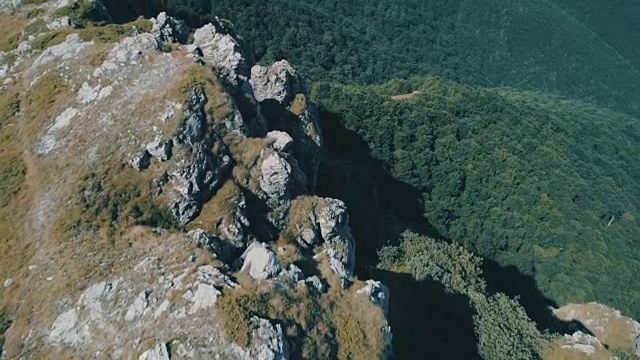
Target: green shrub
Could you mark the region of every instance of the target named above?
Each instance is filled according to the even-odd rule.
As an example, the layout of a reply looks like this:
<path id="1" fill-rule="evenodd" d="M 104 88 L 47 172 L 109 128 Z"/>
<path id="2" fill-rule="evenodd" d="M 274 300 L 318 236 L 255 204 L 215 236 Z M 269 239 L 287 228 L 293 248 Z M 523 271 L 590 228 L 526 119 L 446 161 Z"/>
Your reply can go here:
<path id="1" fill-rule="evenodd" d="M 7 159 L 0 159 L 0 207 L 7 206 L 10 202 L 20 190 L 25 180 L 27 170 L 24 162 L 18 158 L 11 158 Z"/>

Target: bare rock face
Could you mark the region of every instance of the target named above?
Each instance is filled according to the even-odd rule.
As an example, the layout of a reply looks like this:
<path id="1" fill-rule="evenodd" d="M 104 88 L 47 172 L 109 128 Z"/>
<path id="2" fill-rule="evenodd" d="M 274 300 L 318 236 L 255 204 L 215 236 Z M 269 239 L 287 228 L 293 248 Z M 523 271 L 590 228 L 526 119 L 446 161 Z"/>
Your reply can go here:
<path id="1" fill-rule="evenodd" d="M 252 340 L 249 348 L 245 351 L 240 351 L 245 359 L 265 360 L 287 360 L 289 357 L 289 350 L 288 345 L 284 337 L 281 325 L 279 324 L 274 325 L 268 320 L 253 316 L 251 320 L 255 327 L 252 334 Z"/>
<path id="2" fill-rule="evenodd" d="M 303 213 L 296 215 L 289 224 L 289 229 L 293 230 L 293 235 L 301 246 L 313 248 L 323 243 L 330 267 L 341 280 L 345 287 L 353 273 L 355 264 L 355 243 L 348 222 L 348 216 L 345 204 L 339 200 L 327 198 L 300 198 L 292 211 Z"/>
<path id="3" fill-rule="evenodd" d="M 318 222 L 323 239 L 327 247 L 327 253 L 331 267 L 342 279 L 352 275 L 355 265 L 355 247 L 354 242 L 349 225 L 348 213 L 345 205 L 342 201 L 335 199 L 325 199 L 326 204 L 318 213 Z"/>
<path id="4" fill-rule="evenodd" d="M 152 18 L 153 27 L 151 32 L 159 43 L 167 42 L 172 43 L 179 43 L 183 44 L 186 43 L 189 31 L 183 22 L 177 20 L 169 16 L 165 12 L 161 12 L 156 18 Z"/>
<path id="5" fill-rule="evenodd" d="M 167 347 L 165 343 L 158 343 L 154 348 L 146 351 L 139 357 L 139 360 L 170 360 L 170 356 Z"/>
<path id="6" fill-rule="evenodd" d="M 266 134 L 267 138 L 275 140 L 272 144 L 273 148 L 279 152 L 289 152 L 293 144 L 293 140 L 289 134 L 285 132 L 281 131 L 272 131 Z"/>
<path id="7" fill-rule="evenodd" d="M 282 130 L 288 132 L 294 141 L 292 153 L 300 165 L 308 180 L 307 185 L 310 191 L 314 191 L 317 177 L 322 139 L 316 109 L 308 99 L 308 95 L 305 83 L 286 60 L 281 60 L 269 66 L 256 65 L 252 67 L 249 81 L 256 99 L 261 103 L 262 110 L 266 115 L 270 130 Z"/>
<path id="8" fill-rule="evenodd" d="M 174 143 L 178 152 L 182 151 L 183 156 L 169 173 L 169 181 L 172 185 L 175 193 L 171 201 L 171 210 L 180 225 L 186 224 L 198 215 L 203 205 L 224 182 L 231 167 L 231 159 L 224 151 L 214 154 L 211 149 L 213 142 L 221 142 L 218 134 L 208 127 L 204 107 L 206 103 L 206 95 L 193 88 L 185 115 L 177 132 L 174 136 Z"/>
<path id="9" fill-rule="evenodd" d="M 219 23 L 213 24 L 210 23 L 196 30 L 194 34 L 194 40 L 193 44 L 201 54 L 202 61 L 211 66 L 219 72 L 224 83 L 232 89 L 236 90 L 240 88 L 247 79 L 249 71 L 249 66 L 247 63 L 247 56 L 243 54 L 243 51 L 237 39 L 225 30 Z"/>
<path id="10" fill-rule="evenodd" d="M 563 349 L 568 350 L 579 353 L 585 358 L 590 358 L 595 356 L 600 353 L 606 352 L 606 349 L 598 339 L 591 335 L 579 331 L 570 335 L 568 334 L 564 336 L 565 343 L 562 346 Z"/>
<path id="11" fill-rule="evenodd" d="M 268 201 L 273 206 L 277 206 L 281 204 L 288 206 L 290 202 L 295 196 L 303 193 L 306 185 L 306 176 L 299 169 L 296 162 L 279 152 L 271 152 L 261 162 L 259 183 L 261 190 L 265 193 Z"/>
<path id="12" fill-rule="evenodd" d="M 254 65 L 251 69 L 251 74 L 250 83 L 253 89 L 255 97 L 260 102 L 267 100 L 274 100 L 283 105 L 288 105 L 296 94 L 305 91 L 303 83 L 291 66 L 286 60 L 281 60 L 269 66 Z"/>

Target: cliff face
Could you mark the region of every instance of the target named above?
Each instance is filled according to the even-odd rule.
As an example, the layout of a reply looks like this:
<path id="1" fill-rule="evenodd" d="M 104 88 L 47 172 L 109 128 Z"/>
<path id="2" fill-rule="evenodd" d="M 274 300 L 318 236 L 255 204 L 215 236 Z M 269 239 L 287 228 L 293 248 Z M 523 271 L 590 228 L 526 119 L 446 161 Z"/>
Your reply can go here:
<path id="1" fill-rule="evenodd" d="M 178 359 L 182 358 L 265 359 L 318 358 L 387 358 L 391 353 L 391 333 L 385 317 L 389 294 L 385 286 L 375 281 L 362 282 L 354 277 L 354 241 L 349 226 L 348 210 L 342 200 L 314 197 L 322 139 L 314 104 L 309 101 L 305 81 L 285 60 L 271 65 L 255 65 L 228 24 L 221 21 L 196 29 L 189 44 L 187 27 L 164 14 L 129 24 L 109 24 L 110 16 L 98 2 L 37 1 L 22 5 L 2 1 L 0 19 L 3 29 L 12 29 L 0 39 L 3 51 L 0 55 L 2 160 L 0 182 L 9 192 L 2 197 L 2 279 L 6 279 L 1 290 L 3 357 L 14 358 Z"/>

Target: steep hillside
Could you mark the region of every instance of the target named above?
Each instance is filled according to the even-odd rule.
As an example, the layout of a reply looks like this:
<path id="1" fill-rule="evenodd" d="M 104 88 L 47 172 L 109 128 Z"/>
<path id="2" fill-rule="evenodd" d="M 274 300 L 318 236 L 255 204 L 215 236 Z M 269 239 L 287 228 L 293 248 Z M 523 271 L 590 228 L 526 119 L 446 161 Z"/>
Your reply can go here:
<path id="1" fill-rule="evenodd" d="M 392 185 L 388 179 L 377 192 L 378 201 L 393 209 L 395 215 L 434 235 L 453 240 L 504 266 L 516 266 L 522 274 L 533 276 L 544 293 L 558 303 L 598 301 L 610 304 L 635 317 L 640 316 L 640 281 L 637 276 L 640 270 L 640 248 L 637 244 L 640 202 L 640 169 L 634 155 L 640 151 L 640 120 L 589 105 L 533 93 L 502 89 L 483 90 L 449 83 L 433 78 L 418 78 L 367 87 L 320 84 L 313 91 L 323 111 L 323 126 L 338 129 L 341 125 L 361 136 L 380 166 L 405 186 Z M 347 169 L 357 169 L 360 165 L 341 164 L 336 160 L 349 159 L 357 164 L 368 155 L 351 138 L 343 135 L 328 139 L 336 150 L 326 192 L 345 195 L 350 187 L 331 182 L 332 175 L 350 171 L 354 189 L 368 175 Z M 357 234 L 361 227 L 370 237 L 369 252 L 362 256 L 373 257 L 376 244 L 384 243 L 389 238 L 381 231 L 368 233 L 366 229 L 380 226 L 354 214 L 361 223 L 355 226 Z M 353 212 L 371 213 L 371 199 L 346 195 Z M 496 284 L 505 291 L 512 287 L 515 294 L 521 284 L 499 276 Z M 411 94 L 400 98 L 393 95 Z"/>

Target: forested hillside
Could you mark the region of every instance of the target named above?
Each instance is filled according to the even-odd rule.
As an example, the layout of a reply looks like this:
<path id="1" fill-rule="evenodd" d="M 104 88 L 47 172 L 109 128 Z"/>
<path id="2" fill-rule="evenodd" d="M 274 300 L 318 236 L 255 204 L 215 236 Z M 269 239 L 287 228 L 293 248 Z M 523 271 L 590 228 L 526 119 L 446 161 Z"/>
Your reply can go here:
<path id="1" fill-rule="evenodd" d="M 393 177 L 418 191 L 424 217 L 437 235 L 456 241 L 503 266 L 514 265 L 523 273 L 534 276 L 543 292 L 560 303 L 596 300 L 611 304 L 629 314 L 640 317 L 640 248 L 637 243 L 638 213 L 640 206 L 640 168 L 634 155 L 640 152 L 640 123 L 637 119 L 600 109 L 588 104 L 556 98 L 536 93 L 504 89 L 480 89 L 453 84 L 434 78 L 415 78 L 407 81 L 394 81 L 382 86 L 343 86 L 320 84 L 315 89 L 317 100 L 325 110 L 325 124 L 338 121 L 361 136 L 370 147 L 373 155 Z M 389 194 L 397 202 L 409 202 L 404 194 Z M 412 93 L 404 97 L 391 97 L 402 93 Z"/>
<path id="2" fill-rule="evenodd" d="M 289 0 L 212 0 L 122 0 L 113 2 L 113 8 L 123 8 L 118 3 L 129 1 L 139 14 L 145 8 L 150 15 L 163 8 L 193 23 L 207 21 L 210 13 L 232 21 L 238 32 L 251 44 L 258 60 L 268 61 L 286 58 L 300 68 L 313 80 L 336 80 L 342 82 L 379 83 L 392 79 L 418 75 L 437 75 L 461 82 L 486 86 L 514 86 L 519 88 L 544 90 L 574 98 L 589 99 L 601 105 L 636 115 L 640 114 L 640 80 L 638 46 L 640 31 L 637 19 L 640 10 L 626 2 L 575 1 L 571 0 L 493 0 L 480 2 L 471 0 L 407 1 L 373 0 L 362 1 L 312 0 L 299 1 Z"/>

